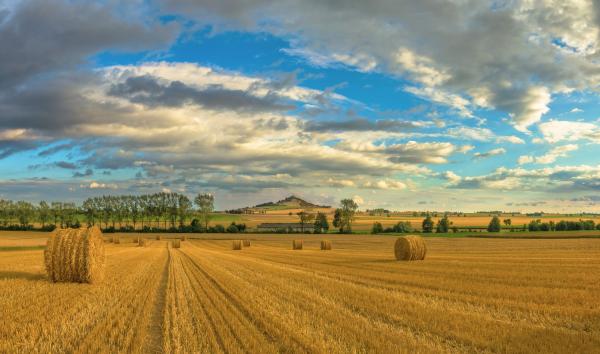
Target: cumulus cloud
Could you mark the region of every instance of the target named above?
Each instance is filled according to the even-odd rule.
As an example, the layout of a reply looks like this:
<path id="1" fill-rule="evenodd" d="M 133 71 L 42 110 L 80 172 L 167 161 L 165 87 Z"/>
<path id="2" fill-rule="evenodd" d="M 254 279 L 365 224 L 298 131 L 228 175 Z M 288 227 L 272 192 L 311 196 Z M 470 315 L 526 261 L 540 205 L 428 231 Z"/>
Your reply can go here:
<path id="1" fill-rule="evenodd" d="M 549 143 L 555 143 L 563 141 L 571 141 L 588 140 L 596 143 L 600 143 L 600 126 L 595 123 L 586 122 L 568 121 L 553 120 L 539 124 L 538 128 L 542 135 L 544 140 Z"/>
<path id="2" fill-rule="evenodd" d="M 124 82 L 112 85 L 108 93 L 112 96 L 123 97 L 134 103 L 138 103 L 153 107 L 161 106 L 174 107 L 181 107 L 187 104 L 197 104 L 208 109 L 246 111 L 257 112 L 290 110 L 295 107 L 289 104 L 285 104 L 277 94 L 270 93 L 263 97 L 258 97 L 250 91 L 234 90 L 225 88 L 221 85 L 212 85 L 204 89 L 198 89 L 190 86 L 180 81 L 172 81 L 167 84 L 160 83 L 158 79 L 149 75 L 129 77 Z"/>
<path id="3" fill-rule="evenodd" d="M 501 167 L 489 174 L 478 176 L 466 176 L 464 177 L 446 173 L 443 177 L 448 183 L 448 188 L 469 189 L 500 189 L 507 190 L 536 191 L 570 193 L 585 191 L 597 191 L 600 186 L 600 166 L 588 165 L 577 165 L 575 166 L 557 166 L 528 170 L 520 167 L 511 169 L 505 167 Z"/>
<path id="4" fill-rule="evenodd" d="M 476 127 L 462 126 L 457 126 L 459 127 L 454 127 L 447 130 L 446 134 L 454 138 L 464 140 L 470 140 L 484 142 L 490 142 L 494 141 L 498 143 L 508 142 L 514 144 L 525 144 L 524 140 L 516 136 L 500 136 L 496 135 L 493 131 L 487 128 Z"/>
<path id="5" fill-rule="evenodd" d="M 342 9 L 336 1 L 280 1 L 276 3 L 260 0 L 241 2 L 227 0 L 216 3 L 198 2 L 187 0 L 163 0 L 163 8 L 170 13 L 178 13 L 205 23 L 216 23 L 219 28 L 269 32 L 293 38 L 290 54 L 300 53 L 314 62 L 327 63 L 342 63 L 364 71 L 380 71 L 407 78 L 416 84 L 406 86 L 406 90 L 431 101 L 451 106 L 464 116 L 471 116 L 474 107 L 496 108 L 509 114 L 516 129 L 525 132 L 547 112 L 553 95 L 576 89 L 597 87 L 598 74 L 594 62 L 598 50 L 597 7 L 586 1 L 559 2 L 548 0 L 534 2 L 524 1 L 498 3 L 493 6 L 485 2 L 441 2 L 433 1 L 403 2 L 380 0 L 364 3 L 344 4 Z"/>
<path id="6" fill-rule="evenodd" d="M 560 146 L 553 148 L 547 153 L 541 156 L 536 157 L 528 155 L 519 156 L 518 163 L 522 165 L 528 163 L 549 164 L 554 163 L 557 159 L 563 157 L 567 157 L 569 152 L 578 150 L 578 145 L 572 144 L 568 144 L 566 145 Z"/>
<path id="7" fill-rule="evenodd" d="M 113 50 L 129 52 L 162 48 L 175 39 L 178 29 L 174 24 L 164 25 L 159 22 L 149 23 L 132 18 L 126 19 L 119 18 L 110 6 L 101 6 L 92 2 L 78 2 L 59 0 L 23 0 L 6 9 L 8 13 L 0 24 L 0 79 L 0 87 L 22 82 L 35 75 L 68 68 L 85 62 L 89 56 L 105 50 Z"/>
<path id="8" fill-rule="evenodd" d="M 304 129 L 309 132 L 343 131 L 408 131 L 426 126 L 425 123 L 417 121 L 408 121 L 389 119 L 369 120 L 363 118 L 338 121 L 308 121 Z"/>
<path id="9" fill-rule="evenodd" d="M 506 153 L 506 149 L 502 148 L 495 148 L 497 149 L 493 149 L 486 152 L 477 152 L 472 155 L 476 159 L 481 159 L 499 155 L 502 155 Z"/>

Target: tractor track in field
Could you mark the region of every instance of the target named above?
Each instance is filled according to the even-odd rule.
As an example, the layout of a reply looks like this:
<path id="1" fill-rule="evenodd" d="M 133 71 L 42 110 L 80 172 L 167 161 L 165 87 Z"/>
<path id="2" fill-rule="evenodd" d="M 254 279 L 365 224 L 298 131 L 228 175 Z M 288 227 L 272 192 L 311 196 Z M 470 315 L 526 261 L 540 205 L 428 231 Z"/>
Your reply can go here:
<path id="1" fill-rule="evenodd" d="M 151 317 L 145 332 L 148 336 L 144 342 L 144 347 L 140 352 L 147 353 L 160 353 L 164 352 L 163 347 L 163 323 L 165 307 L 167 287 L 168 281 L 170 276 L 169 272 L 170 264 L 172 261 L 171 250 L 167 248 L 168 257 L 163 270 L 159 284 L 155 293 L 155 302 Z"/>
<path id="2" fill-rule="evenodd" d="M 271 343 L 277 343 L 277 338 L 272 335 L 268 330 L 264 322 L 260 319 L 253 316 L 242 303 L 242 302 L 233 295 L 214 277 L 210 274 L 192 257 L 184 252 L 180 252 L 201 275 L 213 286 L 224 299 L 234 307 L 247 322 L 253 324 L 260 333 Z M 302 349 L 303 352 L 310 352 L 310 348 L 306 347 L 304 343 L 294 338 L 291 339 L 297 347 Z"/>

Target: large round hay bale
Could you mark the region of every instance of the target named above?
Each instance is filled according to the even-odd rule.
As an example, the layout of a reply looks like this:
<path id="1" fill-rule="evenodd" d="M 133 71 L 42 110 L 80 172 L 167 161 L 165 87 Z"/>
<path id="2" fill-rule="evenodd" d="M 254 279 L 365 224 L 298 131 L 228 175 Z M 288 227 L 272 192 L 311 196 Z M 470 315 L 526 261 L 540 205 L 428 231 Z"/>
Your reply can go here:
<path id="1" fill-rule="evenodd" d="M 251 246 L 251 244 L 250 240 L 246 239 L 244 240 L 243 241 L 243 247 L 246 248 Z"/>
<path id="2" fill-rule="evenodd" d="M 397 260 L 404 260 L 408 261 L 417 260 L 424 260 L 427 252 L 426 244 L 423 238 L 418 236 L 411 235 L 407 236 L 401 237 L 396 240 L 394 250 L 395 256 Z"/>
<path id="3" fill-rule="evenodd" d="M 174 239 L 172 242 L 172 248 L 180 248 L 181 246 L 181 241 L 178 239 Z"/>
<path id="4" fill-rule="evenodd" d="M 232 243 L 232 249 L 235 250 L 242 250 L 242 241 L 240 240 L 233 240 Z"/>
<path id="5" fill-rule="evenodd" d="M 303 248 L 303 240 L 293 240 L 293 250 L 302 250 Z"/>
<path id="6" fill-rule="evenodd" d="M 331 241 L 329 240 L 322 240 L 321 243 L 321 250 L 330 250 L 332 249 L 331 245 Z"/>
<path id="7" fill-rule="evenodd" d="M 120 237 L 117 235 L 113 235 L 112 238 L 112 242 L 115 244 L 120 244 Z"/>
<path id="8" fill-rule="evenodd" d="M 104 265 L 105 259 L 104 242 L 101 230 L 95 226 L 90 228 L 72 229 L 58 229 L 51 233 L 48 239 L 46 249 L 44 253 L 45 262 L 45 266 L 49 279 L 54 282 L 66 282 L 95 283 L 101 281 L 104 276 Z"/>

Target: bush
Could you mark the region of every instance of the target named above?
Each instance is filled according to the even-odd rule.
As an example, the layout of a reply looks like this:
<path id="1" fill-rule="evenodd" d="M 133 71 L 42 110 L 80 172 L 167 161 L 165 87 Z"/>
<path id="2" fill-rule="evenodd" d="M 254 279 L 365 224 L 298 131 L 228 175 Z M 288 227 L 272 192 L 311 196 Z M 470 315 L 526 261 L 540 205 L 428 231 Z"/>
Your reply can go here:
<path id="1" fill-rule="evenodd" d="M 209 233 L 224 233 L 225 231 L 225 229 L 223 225 L 217 224 L 217 225 L 209 227 L 208 230 Z"/>
<path id="2" fill-rule="evenodd" d="M 429 233 L 433 232 L 434 223 L 430 215 L 427 215 L 425 219 L 423 220 L 422 225 L 422 232 L 425 233 Z"/>
<path id="3" fill-rule="evenodd" d="M 229 233 L 238 233 L 239 231 L 238 227 L 234 224 L 236 223 L 233 223 L 227 227 L 226 231 Z"/>
<path id="4" fill-rule="evenodd" d="M 371 233 L 374 234 L 378 234 L 383 232 L 384 230 L 382 224 L 378 222 L 374 222 L 372 228 Z"/>
<path id="5" fill-rule="evenodd" d="M 497 216 L 494 216 L 490 222 L 487 229 L 488 232 L 499 232 L 501 231 L 501 227 L 500 220 Z"/>

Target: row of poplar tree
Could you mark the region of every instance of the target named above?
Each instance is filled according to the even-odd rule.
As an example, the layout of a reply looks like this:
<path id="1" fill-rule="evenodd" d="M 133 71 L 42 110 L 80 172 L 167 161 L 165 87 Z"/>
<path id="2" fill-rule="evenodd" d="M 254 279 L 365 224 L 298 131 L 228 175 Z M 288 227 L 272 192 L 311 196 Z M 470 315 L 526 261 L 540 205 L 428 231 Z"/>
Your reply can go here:
<path id="1" fill-rule="evenodd" d="M 40 224 L 42 229 L 51 229 L 55 227 L 75 227 L 84 222 L 90 225 L 98 225 L 104 228 L 122 229 L 126 228 L 149 227 L 169 229 L 187 225 L 189 220 L 193 217 L 198 226 L 207 228 L 210 216 L 214 209 L 214 198 L 211 194 L 201 193 L 196 196 L 193 201 L 183 194 L 162 192 L 153 194 L 139 195 L 105 196 L 88 198 L 79 207 L 74 203 L 41 201 L 38 205 L 23 201 L 0 200 L 0 226 L 6 229 L 31 229 L 33 224 Z"/>

